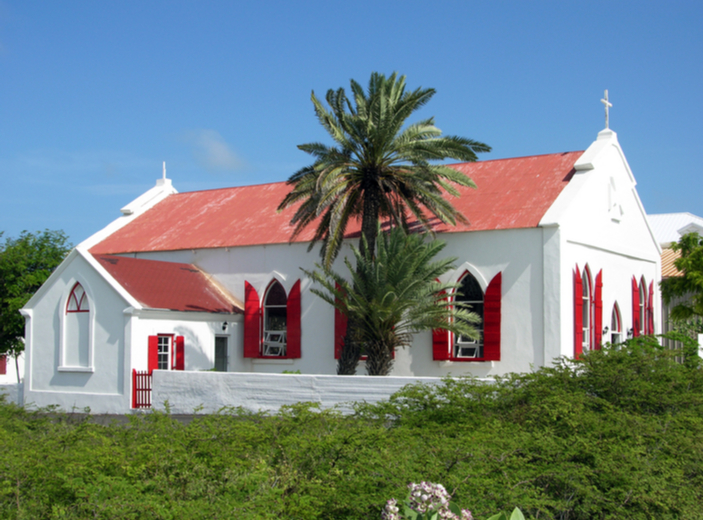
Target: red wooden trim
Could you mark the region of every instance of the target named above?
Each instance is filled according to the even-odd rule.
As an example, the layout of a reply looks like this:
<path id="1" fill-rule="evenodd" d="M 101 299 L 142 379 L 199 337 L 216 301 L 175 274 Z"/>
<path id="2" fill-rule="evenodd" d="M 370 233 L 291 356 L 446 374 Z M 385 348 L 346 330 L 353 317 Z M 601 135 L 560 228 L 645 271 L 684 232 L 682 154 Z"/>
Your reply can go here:
<path id="1" fill-rule="evenodd" d="M 0 375 L 6 375 L 7 371 L 7 355 L 0 355 Z"/>
<path id="2" fill-rule="evenodd" d="M 184 347 L 185 345 L 184 336 L 175 336 L 175 362 L 174 369 L 183 371 L 185 368 L 185 351 Z"/>
<path id="3" fill-rule="evenodd" d="M 574 273 L 574 355 L 575 358 L 579 357 L 582 353 L 582 336 L 583 332 L 582 313 L 583 283 L 578 266 L 576 266 Z"/>
<path id="4" fill-rule="evenodd" d="M 249 282 L 245 281 L 245 301 L 244 324 L 244 358 L 255 358 L 260 356 L 260 349 L 261 335 L 260 331 L 261 325 L 261 310 L 259 298 L 257 292 Z"/>
<path id="5" fill-rule="evenodd" d="M 286 348 L 286 358 L 301 358 L 301 287 L 300 280 L 297 280 L 291 289 L 287 299 L 287 319 L 286 326 L 287 330 L 286 339 L 287 343 Z"/>
<path id="6" fill-rule="evenodd" d="M 150 375 L 154 369 L 158 369 L 158 336 L 148 336 L 148 371 Z"/>
<path id="7" fill-rule="evenodd" d="M 640 292 L 638 283 L 634 275 L 632 281 L 632 310 L 633 318 L 632 322 L 633 328 L 633 337 L 638 337 L 640 334 Z"/>
<path id="8" fill-rule="evenodd" d="M 147 408 L 151 407 L 152 376 L 150 371 L 144 372 L 133 369 L 132 374 L 132 408 Z"/>
<path id="9" fill-rule="evenodd" d="M 484 360 L 501 361 L 501 308 L 502 286 L 502 272 L 496 274 L 487 287 L 484 298 Z"/>
<path id="10" fill-rule="evenodd" d="M 602 275 L 603 270 L 600 270 L 595 279 L 594 304 L 594 337 L 595 345 L 592 347 L 596 349 L 601 349 L 602 341 L 603 319 L 603 312 L 602 289 L 603 288 Z"/>
<path id="11" fill-rule="evenodd" d="M 334 309 L 334 359 L 340 359 L 346 335 L 348 320 L 347 316 L 336 307 Z M 336 289 L 340 290 L 341 286 L 336 283 Z M 336 303 L 340 301 L 336 299 Z"/>
<path id="12" fill-rule="evenodd" d="M 444 329 L 433 329 L 432 334 L 432 359 L 440 361 L 448 360 L 450 357 L 451 333 Z M 441 299 L 446 299 L 447 295 L 446 291 L 441 291 Z"/>
<path id="13" fill-rule="evenodd" d="M 84 302 L 87 302 L 87 296 L 85 290 L 79 282 L 76 282 L 73 287 L 70 294 L 66 304 L 66 313 L 86 313 L 91 310 L 82 308 Z M 77 300 L 75 293 L 77 287 L 81 287 L 83 294 L 80 301 Z M 69 308 L 72 300 L 76 305 L 76 310 L 70 310 Z"/>
<path id="14" fill-rule="evenodd" d="M 654 313 L 653 309 L 654 287 L 652 280 L 649 289 L 648 303 L 647 310 L 647 334 L 654 334 Z"/>

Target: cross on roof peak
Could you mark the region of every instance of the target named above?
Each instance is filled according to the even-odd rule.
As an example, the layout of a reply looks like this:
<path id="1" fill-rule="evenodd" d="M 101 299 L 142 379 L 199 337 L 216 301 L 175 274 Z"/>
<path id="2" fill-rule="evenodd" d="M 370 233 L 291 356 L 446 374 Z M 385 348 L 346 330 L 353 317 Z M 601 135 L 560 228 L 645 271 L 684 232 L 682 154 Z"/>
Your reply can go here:
<path id="1" fill-rule="evenodd" d="M 612 103 L 609 102 L 608 97 L 608 90 L 604 90 L 604 99 L 601 99 L 601 101 L 604 105 L 605 111 L 605 128 L 608 129 L 609 127 L 609 108 L 613 106 Z"/>

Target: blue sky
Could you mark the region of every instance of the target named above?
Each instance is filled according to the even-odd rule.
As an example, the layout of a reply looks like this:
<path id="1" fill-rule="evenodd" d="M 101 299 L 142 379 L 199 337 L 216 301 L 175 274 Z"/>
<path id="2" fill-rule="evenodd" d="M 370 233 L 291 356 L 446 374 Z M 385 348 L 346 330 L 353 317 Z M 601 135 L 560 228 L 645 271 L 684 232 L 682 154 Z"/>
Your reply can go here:
<path id="1" fill-rule="evenodd" d="M 456 1 L 255 2 L 209 1 L 68 1 L 0 0 L 0 228 L 8 238 L 24 230 L 62 229 L 76 244 L 119 216 L 119 209 L 155 184 L 164 162 L 177 190 L 186 191 L 281 181 L 311 160 L 296 145 L 327 139 L 313 114 L 310 93 L 323 97 L 328 88 L 348 87 L 351 77 L 365 85 L 372 71 L 406 74 L 409 87 L 434 87 L 438 93 L 418 116 L 434 116 L 442 132 L 476 139 L 494 147 L 482 160 L 586 149 L 604 126 L 603 91 L 608 88 L 612 105 L 610 120 L 638 182 L 638 191 L 648 214 L 687 211 L 702 216 L 703 168 L 702 1 L 498 1 L 490 2 Z"/>

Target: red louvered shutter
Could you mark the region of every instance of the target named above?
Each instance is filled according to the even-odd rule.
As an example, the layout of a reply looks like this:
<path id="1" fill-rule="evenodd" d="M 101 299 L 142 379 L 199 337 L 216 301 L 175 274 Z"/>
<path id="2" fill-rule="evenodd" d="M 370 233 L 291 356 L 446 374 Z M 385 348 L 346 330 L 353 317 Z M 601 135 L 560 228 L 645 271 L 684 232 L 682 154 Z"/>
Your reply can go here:
<path id="1" fill-rule="evenodd" d="M 647 310 L 648 321 L 647 324 L 647 334 L 654 334 L 654 313 L 653 308 L 654 288 L 652 280 L 649 289 L 648 303 Z"/>
<path id="2" fill-rule="evenodd" d="M 594 329 L 595 327 L 594 336 L 595 344 L 593 348 L 597 349 L 601 349 L 602 341 L 603 310 L 602 291 L 603 284 L 602 281 L 602 274 L 603 270 L 600 270 L 596 277 L 595 283 L 594 306 Z"/>
<path id="3" fill-rule="evenodd" d="M 289 294 L 287 301 L 287 321 L 286 325 L 287 331 L 287 336 L 286 357 L 291 358 L 301 358 L 301 298 L 300 279 L 293 286 Z"/>
<path id="4" fill-rule="evenodd" d="M 500 361 L 501 357 L 501 307 L 502 285 L 502 272 L 496 274 L 487 287 L 484 300 L 484 332 L 483 336 L 484 346 L 484 360 Z"/>
<path id="5" fill-rule="evenodd" d="M 432 334 L 432 350 L 433 360 L 443 361 L 450 359 L 450 342 L 451 336 L 450 332 L 444 329 L 433 329 Z M 444 301 L 446 297 L 446 292 L 442 290 L 441 297 Z"/>
<path id="6" fill-rule="evenodd" d="M 347 326 L 348 318 L 336 306 L 334 309 L 334 355 L 335 359 L 340 359 L 342 351 L 347 330 Z M 340 285 L 336 283 L 336 289 L 341 289 Z"/>
<path id="7" fill-rule="evenodd" d="M 633 324 L 633 337 L 638 337 L 640 334 L 640 297 L 638 283 L 636 280 L 635 275 L 632 280 L 632 302 Z"/>
<path id="8" fill-rule="evenodd" d="M 260 303 L 258 293 L 249 282 L 245 281 L 245 302 L 244 325 L 244 357 L 249 358 L 254 358 L 259 357 L 260 349 Z"/>
<path id="9" fill-rule="evenodd" d="M 148 336 L 148 372 L 151 374 L 152 371 L 158 368 L 158 336 Z"/>
<path id="10" fill-rule="evenodd" d="M 185 368 L 185 345 L 184 336 L 175 336 L 175 362 L 174 369 L 183 371 Z"/>
<path id="11" fill-rule="evenodd" d="M 5 355 L 0 355 L 0 375 L 6 375 L 7 371 L 7 356 Z"/>
<path id="12" fill-rule="evenodd" d="M 583 288 L 582 284 L 583 282 L 577 265 L 574 274 L 574 357 L 576 358 L 582 354 L 583 326 L 583 315 L 582 311 L 583 299 Z"/>

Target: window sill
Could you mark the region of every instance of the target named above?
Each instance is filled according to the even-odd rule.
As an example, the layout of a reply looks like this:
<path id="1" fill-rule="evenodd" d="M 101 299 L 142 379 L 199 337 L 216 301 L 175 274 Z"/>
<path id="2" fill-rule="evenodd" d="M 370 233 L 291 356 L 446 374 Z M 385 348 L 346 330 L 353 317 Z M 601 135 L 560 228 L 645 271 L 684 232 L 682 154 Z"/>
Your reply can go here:
<path id="1" fill-rule="evenodd" d="M 493 360 L 488 360 L 484 358 L 452 358 L 448 360 L 438 361 L 438 365 L 441 367 L 448 367 L 452 366 L 456 363 L 492 363 L 493 365 Z"/>
<path id="2" fill-rule="evenodd" d="M 258 358 L 251 358 L 253 364 L 260 364 L 265 365 L 263 364 L 278 365 L 290 365 L 294 364 L 294 358 L 262 357 Z"/>
<path id="3" fill-rule="evenodd" d="M 90 373 L 94 373 L 94 367 L 68 366 L 60 366 L 56 368 L 60 372 L 69 372 Z"/>

